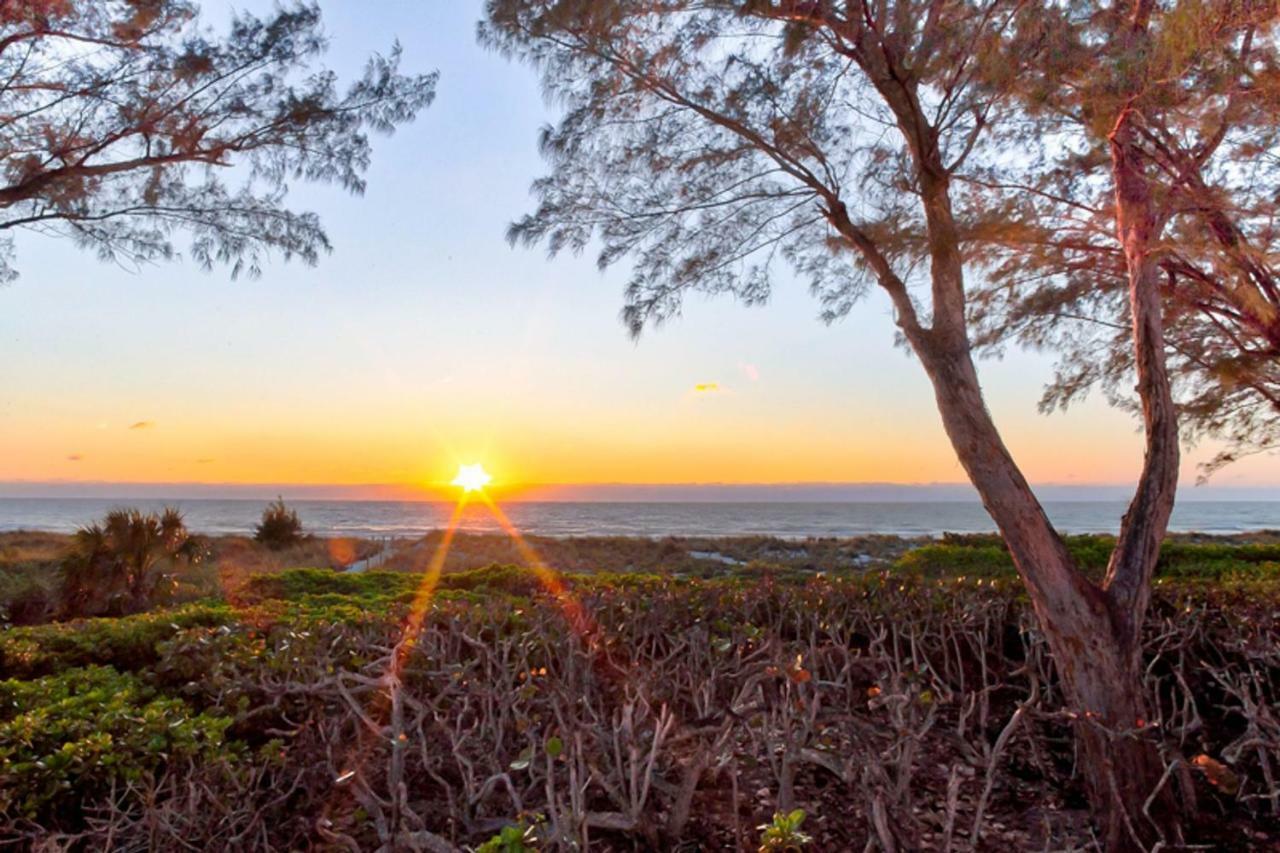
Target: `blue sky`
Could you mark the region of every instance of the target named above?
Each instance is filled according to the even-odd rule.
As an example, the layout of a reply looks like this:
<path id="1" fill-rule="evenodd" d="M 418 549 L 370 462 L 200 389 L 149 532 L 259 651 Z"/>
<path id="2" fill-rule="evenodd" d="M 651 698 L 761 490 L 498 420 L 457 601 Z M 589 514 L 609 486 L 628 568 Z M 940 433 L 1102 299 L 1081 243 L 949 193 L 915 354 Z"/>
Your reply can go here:
<path id="1" fill-rule="evenodd" d="M 187 261 L 125 271 L 47 237 L 19 237 L 19 281 L 0 290 L 0 457 L 0 481 L 427 483 L 446 479 L 457 461 L 484 460 L 498 477 L 521 482 L 754 482 L 835 481 L 956 482 L 964 479 L 939 426 L 928 383 L 910 355 L 894 347 L 889 305 L 875 294 L 834 327 L 817 321 L 818 307 L 799 282 L 781 280 L 769 306 L 747 309 L 725 298 L 692 297 L 681 319 L 632 342 L 618 319 L 626 270 L 598 273 L 592 257 L 547 259 L 541 250 L 510 249 L 503 239 L 507 223 L 530 208 L 529 183 L 546 169 L 536 151 L 537 128 L 554 118 L 531 70 L 480 49 L 474 38 L 479 2 L 401 2 L 322 4 L 333 46 L 327 62 L 349 79 L 369 53 L 401 40 L 406 70 L 440 70 L 437 102 L 413 125 L 377 141 L 367 194 L 356 199 L 330 187 L 294 187 L 291 204 L 320 212 L 335 248 L 316 268 L 273 262 L 259 279 L 230 280 L 225 269 L 206 273 Z M 983 386 L 1008 442 L 1034 482 L 1125 483 L 1138 471 L 1141 443 L 1132 420 L 1094 400 L 1066 415 L 1040 416 L 1034 406 L 1052 363 L 1042 356 L 1015 353 L 982 366 Z M 1267 457 L 1230 468 L 1216 480 L 1223 485 L 1280 485 L 1280 462 Z M 224 13 L 210 2 L 205 18 L 220 25 Z M 1186 480 L 1209 448 L 1188 457 Z M 694 393 L 698 383 L 717 383 L 720 393 Z"/>

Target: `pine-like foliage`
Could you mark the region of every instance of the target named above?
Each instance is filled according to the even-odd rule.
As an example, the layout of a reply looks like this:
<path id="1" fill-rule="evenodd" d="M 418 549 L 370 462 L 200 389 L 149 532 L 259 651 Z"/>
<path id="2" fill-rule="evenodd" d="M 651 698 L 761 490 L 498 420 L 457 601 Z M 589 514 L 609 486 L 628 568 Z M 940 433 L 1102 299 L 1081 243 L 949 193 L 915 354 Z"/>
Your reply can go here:
<path id="1" fill-rule="evenodd" d="M 536 67 L 563 115 L 541 138 L 551 172 L 533 185 L 538 209 L 512 225 L 510 239 L 559 251 L 598 248 L 601 267 L 626 261 L 632 270 L 623 315 L 633 334 L 678 313 L 684 295 L 696 290 L 760 304 L 789 272 L 809 282 L 828 321 L 843 317 L 871 285 L 899 278 L 904 286 L 891 294 L 899 327 L 936 312 L 922 175 L 947 184 L 975 344 L 994 348 L 1013 340 L 1061 354 L 1060 370 L 1043 398 L 1049 410 L 1100 387 L 1114 404 L 1136 408 L 1124 261 L 1114 219 L 1108 135 L 1122 111 L 1140 119 L 1145 174 L 1159 186 L 1157 230 L 1166 301 L 1166 342 L 1186 439 L 1210 436 L 1228 443 L 1217 464 L 1275 445 L 1280 436 L 1280 282 L 1278 267 L 1280 59 L 1276 43 L 1277 3 L 1239 0 L 1025 3 L 1008 0 L 895 0 L 889 3 L 781 0 L 605 0 L 489 0 L 482 41 Z M 1141 40 L 1115 38 L 1139 11 L 1151 21 Z"/>
<path id="2" fill-rule="evenodd" d="M 296 544 L 302 540 L 302 524 L 295 510 L 289 509 L 281 497 L 264 508 L 260 522 L 255 528 L 254 539 L 274 550 L 282 549 Z"/>
<path id="3" fill-rule="evenodd" d="M 326 47 L 316 6 L 290 3 L 261 18 L 237 13 L 224 33 L 201 24 L 196 4 L 182 0 L 23 0 L 0 5 L 0 280 L 16 277 L 12 230 L 21 228 L 70 238 L 106 259 L 135 263 L 173 256 L 175 231 L 190 234 L 189 256 L 204 268 L 222 262 L 234 273 L 256 273 L 268 252 L 312 262 L 330 245 L 315 214 L 290 211 L 284 204 L 288 181 L 334 182 L 352 192 L 362 192 L 371 154 L 368 131 L 388 132 L 410 119 L 433 98 L 435 74 L 404 76 L 399 71 L 400 47 L 369 61 L 362 76 L 341 93 L 335 74 L 316 64 Z"/>
<path id="4" fill-rule="evenodd" d="M 1151 225 L 1164 298 L 1166 351 L 1186 439 L 1223 439 L 1225 449 L 1204 468 L 1207 475 L 1245 454 L 1274 449 L 1280 439 L 1280 207 L 1280 60 L 1277 38 L 1280 6 L 1272 2 L 1185 0 L 1174 3 L 1100 4 L 1084 2 L 1027 5 L 1005 45 L 1031 56 L 1016 84 L 1025 115 L 1010 131 L 1022 154 L 970 182 L 978 199 L 1007 218 L 1005 226 L 974 247 L 987 269 L 973 305 L 986 344 L 1012 339 L 1060 353 L 1059 369 L 1041 404 L 1047 410 L 1064 407 L 1097 387 L 1115 404 L 1134 409 L 1131 334 L 1123 250 L 1116 237 L 1109 148 L 1117 115 L 1139 129 L 1133 145 L 1152 195 L 1155 219 Z M 1127 17 L 1145 11 L 1150 19 L 1140 38 L 1118 39 L 1109 35 L 1129 24 Z"/>

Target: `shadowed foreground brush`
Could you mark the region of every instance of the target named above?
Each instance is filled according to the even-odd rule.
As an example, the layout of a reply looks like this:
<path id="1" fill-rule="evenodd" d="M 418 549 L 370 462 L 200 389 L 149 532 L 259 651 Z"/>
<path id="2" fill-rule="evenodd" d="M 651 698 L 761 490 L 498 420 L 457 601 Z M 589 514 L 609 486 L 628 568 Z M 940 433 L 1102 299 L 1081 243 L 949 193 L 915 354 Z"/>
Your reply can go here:
<path id="1" fill-rule="evenodd" d="M 1000 579 L 894 575 L 796 582 L 569 576 L 570 595 L 592 619 L 569 618 L 562 598 L 466 583 L 438 591 L 412 644 L 402 643 L 414 576 L 399 574 L 330 575 L 284 572 L 255 583 L 247 606 L 203 605 L 130 617 L 8 630 L 1 634 L 0 733 L 0 824 L 7 839 L 29 844 L 209 849 L 559 850 L 710 849 L 1084 849 L 1096 844 L 1075 762 L 1070 718 L 1044 641 L 1014 585 Z M 1165 781 L 1196 792 L 1209 818 L 1196 836 L 1223 849 L 1251 849 L 1280 841 L 1280 722 L 1272 710 L 1280 699 L 1280 597 L 1273 579 L 1161 585 L 1144 639 L 1145 693 L 1154 712 L 1140 727 L 1104 736 L 1147 739 L 1164 757 Z M 146 722 L 102 731 L 111 746 L 94 742 L 92 730 L 107 718 Z"/>

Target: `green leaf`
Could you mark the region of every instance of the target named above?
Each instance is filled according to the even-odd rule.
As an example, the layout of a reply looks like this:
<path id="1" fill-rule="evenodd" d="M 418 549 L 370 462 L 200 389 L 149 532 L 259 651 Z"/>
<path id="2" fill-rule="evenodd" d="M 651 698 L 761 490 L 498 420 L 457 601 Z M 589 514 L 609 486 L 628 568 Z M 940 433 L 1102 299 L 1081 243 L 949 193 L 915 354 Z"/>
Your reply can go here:
<path id="1" fill-rule="evenodd" d="M 529 768 L 533 758 L 533 748 L 527 748 L 520 754 L 518 758 L 510 763 L 509 768 L 513 770 L 524 770 Z"/>

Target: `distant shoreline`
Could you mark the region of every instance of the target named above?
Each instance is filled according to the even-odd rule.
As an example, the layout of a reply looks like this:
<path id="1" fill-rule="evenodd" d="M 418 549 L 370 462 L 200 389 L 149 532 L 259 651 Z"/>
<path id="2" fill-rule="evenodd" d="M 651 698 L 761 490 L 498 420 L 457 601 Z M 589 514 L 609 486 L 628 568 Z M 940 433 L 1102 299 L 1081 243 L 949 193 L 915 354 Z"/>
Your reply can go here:
<path id="1" fill-rule="evenodd" d="M 673 502 L 524 502 L 504 502 L 506 515 L 525 533 L 554 537 L 608 536 L 659 539 L 669 536 L 716 538 L 757 535 L 791 539 L 873 536 L 936 537 L 946 533 L 973 534 L 995 532 L 994 524 L 977 501 Z M 0 531 L 26 530 L 69 533 L 118 507 L 137 506 L 151 511 L 174 504 L 186 515 L 189 528 L 211 535 L 243 535 L 252 532 L 267 502 L 261 499 L 159 498 L 0 498 Z M 449 502 L 298 500 L 285 496 L 287 503 L 298 511 L 307 532 L 334 538 L 415 538 L 446 526 L 455 504 Z M 1170 531 L 1223 536 L 1280 529 L 1280 501 L 1184 501 L 1174 508 Z M 1063 533 L 1115 533 L 1126 506 L 1125 500 L 1044 501 L 1051 519 Z M 474 501 L 463 515 L 461 529 L 480 533 L 499 532 L 500 526 L 482 504 Z"/>

